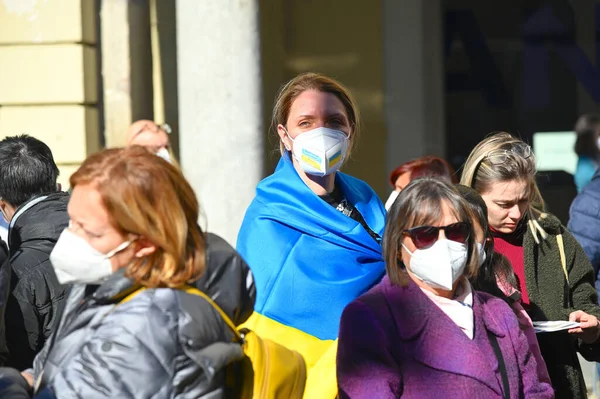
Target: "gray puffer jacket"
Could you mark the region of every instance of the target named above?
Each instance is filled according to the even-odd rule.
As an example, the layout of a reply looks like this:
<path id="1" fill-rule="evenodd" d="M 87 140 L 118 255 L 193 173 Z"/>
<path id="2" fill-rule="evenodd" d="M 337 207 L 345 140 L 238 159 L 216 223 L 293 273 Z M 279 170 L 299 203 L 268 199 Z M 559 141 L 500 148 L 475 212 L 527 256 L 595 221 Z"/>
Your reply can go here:
<path id="1" fill-rule="evenodd" d="M 136 288 L 120 270 L 101 286 L 75 285 L 71 290 L 59 328 L 35 360 L 33 373 L 36 380 L 41 379 L 41 388 L 50 388 L 57 399 L 70 398 L 188 398 L 217 399 L 225 396 L 225 366 L 243 357 L 242 347 L 233 341 L 233 335 L 216 310 L 203 298 L 174 289 L 145 289 L 124 303 L 118 303 Z M 196 285 L 216 300 L 237 323 L 244 321 L 253 308 L 255 289 L 247 266 L 235 251 L 219 237 L 213 236 L 208 239 L 206 274 Z M 227 296 L 227 287 L 234 291 L 245 290 L 243 295 L 235 294 Z M 245 300 L 234 307 L 231 301 L 233 297 Z M 229 253 L 233 256 L 216 256 Z"/>

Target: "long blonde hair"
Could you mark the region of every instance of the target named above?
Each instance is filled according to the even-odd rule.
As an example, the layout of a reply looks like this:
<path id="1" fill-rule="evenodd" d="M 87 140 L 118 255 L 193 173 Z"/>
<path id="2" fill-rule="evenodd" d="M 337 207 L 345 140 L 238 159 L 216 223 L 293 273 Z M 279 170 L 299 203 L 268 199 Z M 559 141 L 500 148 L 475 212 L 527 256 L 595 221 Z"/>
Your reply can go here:
<path id="1" fill-rule="evenodd" d="M 360 118 L 357 105 L 351 94 L 347 88 L 337 81 L 324 75 L 316 73 L 304 73 L 297 76 L 285 84 L 280 90 L 277 95 L 272 115 L 272 128 L 278 139 L 277 128 L 279 124 L 286 126 L 292 104 L 299 95 L 308 90 L 314 90 L 320 92 L 329 93 L 334 95 L 343 103 L 350 124 L 351 132 L 349 139 L 348 157 L 350 156 L 357 142 L 360 131 Z M 284 144 L 280 140 L 280 151 L 283 155 L 286 150 Z"/>
<path id="2" fill-rule="evenodd" d="M 494 132 L 477 144 L 468 157 L 464 165 L 460 183 L 474 189 L 480 194 L 487 192 L 494 183 L 518 180 L 527 182 L 527 192 L 528 206 L 526 214 L 536 241 L 537 237 L 535 230 L 539 231 L 544 239 L 546 235 L 537 222 L 545 210 L 544 202 L 536 182 L 536 159 L 531 149 L 526 143 L 506 132 Z"/>
<path id="3" fill-rule="evenodd" d="M 179 169 L 140 146 L 104 150 L 88 157 L 81 166 L 70 178 L 70 184 L 73 188 L 81 184 L 92 184 L 97 188 L 108 213 L 111 225 L 124 235 L 130 234 L 142 237 L 156 246 L 156 250 L 147 257 L 134 259 L 126 268 L 126 276 L 147 287 L 177 287 L 195 280 L 202 274 L 205 268 L 205 238 L 197 223 L 199 207 L 194 191 L 184 177 Z"/>

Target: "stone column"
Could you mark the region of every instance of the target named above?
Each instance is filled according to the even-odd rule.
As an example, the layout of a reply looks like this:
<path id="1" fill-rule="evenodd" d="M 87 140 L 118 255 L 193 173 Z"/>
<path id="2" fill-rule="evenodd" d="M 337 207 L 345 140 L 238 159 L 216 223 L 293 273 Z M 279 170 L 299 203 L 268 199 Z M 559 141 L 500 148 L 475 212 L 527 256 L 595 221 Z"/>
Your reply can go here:
<path id="1" fill-rule="evenodd" d="M 219 1 L 177 0 L 176 6 L 177 32 L 177 58 L 179 103 L 180 151 L 183 170 L 195 190 L 205 217 L 201 224 L 204 229 L 217 233 L 234 245 L 246 209 L 253 197 L 256 185 L 263 176 L 265 131 L 262 120 L 261 67 L 258 0 L 227 0 Z"/>
<path id="2" fill-rule="evenodd" d="M 125 1 L 121 0 L 102 0 L 100 12 L 101 24 L 101 60 L 103 84 L 102 99 L 104 115 L 104 139 L 107 147 L 123 146 L 125 142 L 125 131 L 133 121 L 140 119 L 153 119 L 153 64 L 150 34 L 150 16 L 148 0 Z"/>
<path id="3" fill-rule="evenodd" d="M 387 169 L 388 173 L 401 163 L 423 155 L 445 156 L 445 124 L 443 75 L 444 71 L 442 6 L 440 0 L 383 0 L 384 28 L 383 32 L 385 75 L 385 106 L 387 129 Z"/>

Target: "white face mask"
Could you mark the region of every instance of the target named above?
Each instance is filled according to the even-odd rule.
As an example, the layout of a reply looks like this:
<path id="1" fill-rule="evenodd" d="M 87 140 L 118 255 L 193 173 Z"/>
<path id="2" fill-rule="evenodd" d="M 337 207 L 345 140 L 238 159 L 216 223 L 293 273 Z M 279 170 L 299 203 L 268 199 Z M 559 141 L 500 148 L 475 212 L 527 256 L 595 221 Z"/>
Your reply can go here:
<path id="1" fill-rule="evenodd" d="M 398 191 L 392 191 L 385 204 L 385 208 L 388 212 L 389 210 L 399 195 L 401 193 Z"/>
<path id="2" fill-rule="evenodd" d="M 349 141 L 347 136 L 344 132 L 324 127 L 320 127 L 300 134 L 293 140 L 286 129 L 286 133 L 293 143 L 293 156 L 305 172 L 312 175 L 323 176 L 337 172 L 345 160 L 347 154 Z"/>
<path id="3" fill-rule="evenodd" d="M 484 245 L 478 242 L 476 243 L 478 251 L 479 267 L 483 266 L 482 265 L 485 261 L 487 257 L 487 256 Z"/>
<path id="4" fill-rule="evenodd" d="M 4 208 L 0 207 L 0 212 L 2 217 L 6 223 L 10 223 L 10 221 L 4 210 Z"/>
<path id="5" fill-rule="evenodd" d="M 170 163 L 172 163 L 171 157 L 169 152 L 166 148 L 162 148 L 155 154 L 166 161 Z"/>
<path id="6" fill-rule="evenodd" d="M 466 244 L 462 244 L 457 242 L 445 239 L 438 239 L 432 246 L 426 249 L 418 249 L 411 253 L 403 243 L 402 245 L 411 256 L 410 263 L 410 269 L 413 274 L 422 281 L 433 288 L 439 288 L 447 290 L 451 290 L 454 283 L 463 273 L 466 266 L 468 256 L 468 252 Z"/>
<path id="7" fill-rule="evenodd" d="M 93 284 L 101 284 L 113 273 L 110 258 L 130 245 L 134 240 L 125 241 L 116 248 L 107 254 L 103 254 L 92 247 L 82 238 L 73 233 L 69 229 L 65 229 L 62 233 L 50 255 L 50 259 L 59 283 L 64 284 L 74 283 Z"/>

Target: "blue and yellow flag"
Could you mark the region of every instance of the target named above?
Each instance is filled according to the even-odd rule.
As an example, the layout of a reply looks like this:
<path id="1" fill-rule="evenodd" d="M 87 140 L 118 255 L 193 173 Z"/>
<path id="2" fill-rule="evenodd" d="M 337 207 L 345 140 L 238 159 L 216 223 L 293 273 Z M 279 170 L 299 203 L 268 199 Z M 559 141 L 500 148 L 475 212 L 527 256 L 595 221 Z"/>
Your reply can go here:
<path id="1" fill-rule="evenodd" d="M 237 249 L 252 269 L 257 289 L 255 312 L 245 325 L 258 333 L 261 337 L 271 339 L 301 353 L 305 358 L 309 371 L 307 390 L 312 390 L 311 381 L 317 378 L 323 384 L 323 375 L 315 376 L 310 369 L 315 365 L 335 383 L 335 346 L 341 314 L 345 306 L 380 280 L 385 271 L 380 245 L 360 223 L 338 211 L 310 190 L 297 173 L 287 155 L 281 159 L 275 173 L 265 179 L 257 186 L 255 198 L 248 209 L 238 236 Z M 385 209 L 375 192 L 363 181 L 338 172 L 336 176 L 336 184 L 350 203 L 356 207 L 372 230 L 382 237 L 385 221 Z"/>

